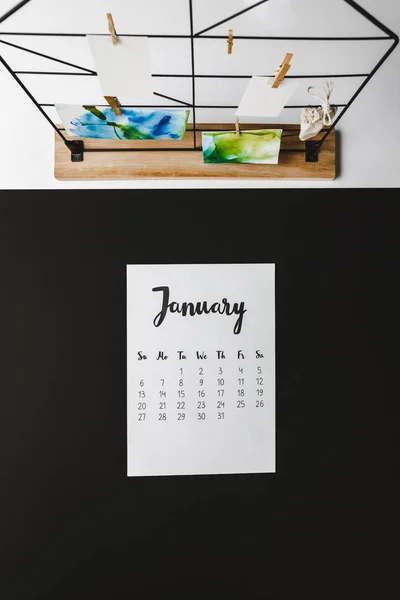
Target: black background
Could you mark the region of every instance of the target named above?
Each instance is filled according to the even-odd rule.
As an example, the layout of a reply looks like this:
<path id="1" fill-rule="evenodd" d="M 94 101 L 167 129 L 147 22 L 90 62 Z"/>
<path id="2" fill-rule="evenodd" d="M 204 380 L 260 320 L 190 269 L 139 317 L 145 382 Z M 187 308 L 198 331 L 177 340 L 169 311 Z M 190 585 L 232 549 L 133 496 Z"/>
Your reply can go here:
<path id="1" fill-rule="evenodd" d="M 0 597 L 5 600 L 147 598 L 257 598 L 268 599 L 393 598 L 398 553 L 391 547 L 397 536 L 398 425 L 397 408 L 399 394 L 395 379 L 398 357 L 397 300 L 394 287 L 398 276 L 398 190 L 353 191 L 331 190 L 101 191 L 0 192 L 0 324 L 1 328 L 0 427 L 1 472 L 0 527 Z M 277 323 L 277 475 L 126 478 L 126 263 L 179 263 L 276 262 Z"/>

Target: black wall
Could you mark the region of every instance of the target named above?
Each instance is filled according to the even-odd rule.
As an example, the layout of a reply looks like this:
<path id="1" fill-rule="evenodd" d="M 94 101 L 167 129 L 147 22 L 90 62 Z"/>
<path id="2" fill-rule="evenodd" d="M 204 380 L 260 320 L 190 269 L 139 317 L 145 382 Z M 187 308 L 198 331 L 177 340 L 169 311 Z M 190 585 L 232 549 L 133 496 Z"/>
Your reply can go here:
<path id="1" fill-rule="evenodd" d="M 398 303 L 394 292 L 399 275 L 398 190 L 373 191 L 311 190 L 266 190 L 0 192 L 0 598 L 6 600 L 62 600 L 146 598 L 229 598 L 285 600 L 302 599 L 393 598 L 397 559 L 390 545 L 397 531 L 398 429 Z M 126 478 L 126 393 L 125 264 L 136 263 L 275 262 L 277 267 L 277 475 Z"/>

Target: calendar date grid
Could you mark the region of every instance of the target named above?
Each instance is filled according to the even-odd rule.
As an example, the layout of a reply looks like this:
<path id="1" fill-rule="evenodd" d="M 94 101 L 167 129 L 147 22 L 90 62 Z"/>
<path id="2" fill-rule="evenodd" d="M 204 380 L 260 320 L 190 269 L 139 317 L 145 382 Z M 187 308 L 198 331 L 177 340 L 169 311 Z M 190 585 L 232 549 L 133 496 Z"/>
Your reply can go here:
<path id="1" fill-rule="evenodd" d="M 266 380 L 267 366 L 262 349 L 241 350 L 228 352 L 221 350 L 208 351 L 199 350 L 194 353 L 188 353 L 183 350 L 167 351 L 161 350 L 151 356 L 141 349 L 137 351 L 130 397 L 130 418 L 144 425 L 149 422 L 157 422 L 161 425 L 174 421 L 183 424 L 188 421 L 202 424 L 211 420 L 220 422 L 234 418 L 245 418 L 246 413 L 265 410 L 268 384 Z"/>

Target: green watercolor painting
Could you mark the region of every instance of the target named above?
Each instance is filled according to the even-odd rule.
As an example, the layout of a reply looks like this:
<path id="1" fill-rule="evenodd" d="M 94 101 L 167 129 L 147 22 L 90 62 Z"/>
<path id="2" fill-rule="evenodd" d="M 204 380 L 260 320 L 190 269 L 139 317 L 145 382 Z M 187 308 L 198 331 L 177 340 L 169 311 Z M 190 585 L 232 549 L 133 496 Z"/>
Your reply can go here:
<path id="1" fill-rule="evenodd" d="M 278 164 L 282 133 L 281 129 L 253 130 L 241 131 L 240 137 L 234 132 L 204 132 L 202 136 L 203 156 L 205 163 L 238 163 L 261 164 Z"/>

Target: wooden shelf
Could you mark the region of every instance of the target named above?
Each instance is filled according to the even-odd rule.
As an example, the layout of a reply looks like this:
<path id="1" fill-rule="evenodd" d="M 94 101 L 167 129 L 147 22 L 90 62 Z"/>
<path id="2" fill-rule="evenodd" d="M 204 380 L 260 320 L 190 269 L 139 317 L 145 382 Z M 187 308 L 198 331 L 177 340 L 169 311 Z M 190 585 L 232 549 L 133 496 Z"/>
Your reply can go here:
<path id="1" fill-rule="evenodd" d="M 178 179 L 287 179 L 334 180 L 336 175 L 336 167 L 335 130 L 328 137 L 320 150 L 318 163 L 305 162 L 305 154 L 301 152 L 285 152 L 285 149 L 304 149 L 305 145 L 299 139 L 299 125 L 277 125 L 243 124 L 241 129 L 283 128 L 283 135 L 279 165 L 221 164 L 205 164 L 201 152 L 159 150 L 167 147 L 171 147 L 171 141 L 114 141 L 94 139 L 84 139 L 85 149 L 103 148 L 102 152 L 84 152 L 84 162 L 71 162 L 71 153 L 59 136 L 55 135 L 55 177 L 59 180 L 83 180 Z M 233 125 L 226 124 L 198 124 L 198 128 L 207 131 L 219 131 L 232 130 Z M 193 148 L 193 133 L 189 127 L 183 141 L 172 142 L 176 148 Z M 110 148 L 152 148 L 160 149 L 155 152 L 143 151 L 131 152 L 105 151 Z M 201 132 L 197 132 L 197 144 L 201 147 Z M 314 140 L 322 139 L 323 131 Z M 67 136 L 70 139 L 80 139 Z"/>

